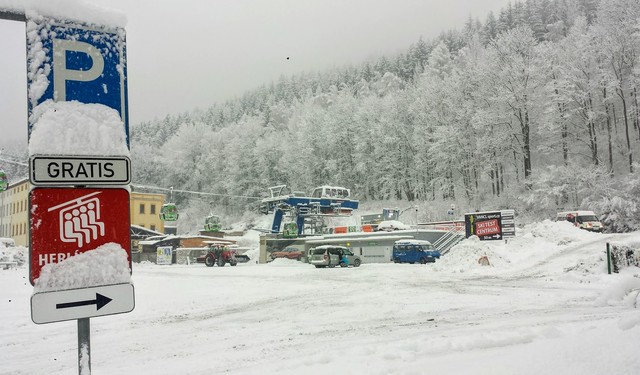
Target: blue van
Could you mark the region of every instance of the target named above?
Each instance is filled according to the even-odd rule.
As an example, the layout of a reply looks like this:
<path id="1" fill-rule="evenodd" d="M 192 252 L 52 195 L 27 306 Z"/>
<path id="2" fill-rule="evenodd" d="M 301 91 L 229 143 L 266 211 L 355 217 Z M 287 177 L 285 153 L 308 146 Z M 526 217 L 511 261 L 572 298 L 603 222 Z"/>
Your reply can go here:
<path id="1" fill-rule="evenodd" d="M 419 263 L 423 264 L 436 262 L 434 261 L 440 257 L 440 252 L 434 248 L 432 244 L 428 241 L 422 240 L 400 240 L 395 242 L 393 248 L 392 261 L 395 263 L 411 263 L 409 264 Z"/>

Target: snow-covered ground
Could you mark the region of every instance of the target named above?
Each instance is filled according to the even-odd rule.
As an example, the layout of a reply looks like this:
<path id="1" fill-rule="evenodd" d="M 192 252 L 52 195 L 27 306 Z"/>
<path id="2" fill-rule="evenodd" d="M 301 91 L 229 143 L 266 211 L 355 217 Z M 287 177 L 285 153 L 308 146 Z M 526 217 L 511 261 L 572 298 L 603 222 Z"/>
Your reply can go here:
<path id="1" fill-rule="evenodd" d="M 640 232 L 625 234 L 597 234 L 580 231 L 567 224 L 546 222 L 526 226 L 510 243 L 466 240 L 433 265 L 366 264 L 358 268 L 317 269 L 309 265 L 281 258 L 265 265 L 251 263 L 230 267 L 134 264 L 133 273 L 137 305 L 132 313 L 91 319 L 92 370 L 96 374 L 435 374 L 640 374 L 640 267 L 625 268 L 618 274 L 608 275 L 604 250 L 607 241 L 640 247 Z M 0 374 L 68 374 L 77 372 L 77 329 L 75 321 L 36 325 L 30 321 L 30 298 L 33 288 L 29 283 L 26 265 L 0 272 Z M 481 266 L 477 259 L 486 255 L 492 266 Z"/>

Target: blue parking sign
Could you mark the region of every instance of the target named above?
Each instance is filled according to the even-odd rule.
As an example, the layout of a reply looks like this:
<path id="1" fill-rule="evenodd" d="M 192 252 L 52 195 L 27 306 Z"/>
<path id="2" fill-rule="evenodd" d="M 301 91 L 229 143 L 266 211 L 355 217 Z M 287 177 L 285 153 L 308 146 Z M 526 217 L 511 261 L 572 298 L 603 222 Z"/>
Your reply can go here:
<path id="1" fill-rule="evenodd" d="M 56 101 L 78 101 L 82 103 L 96 103 L 105 105 L 116 110 L 120 115 L 125 127 L 127 145 L 129 145 L 129 131 L 125 33 L 123 28 L 91 26 L 67 22 L 62 22 L 40 17 L 35 20 L 27 19 L 27 55 L 29 106 L 29 116 L 37 105 L 49 99 Z M 29 137 L 33 125 L 29 120 Z"/>

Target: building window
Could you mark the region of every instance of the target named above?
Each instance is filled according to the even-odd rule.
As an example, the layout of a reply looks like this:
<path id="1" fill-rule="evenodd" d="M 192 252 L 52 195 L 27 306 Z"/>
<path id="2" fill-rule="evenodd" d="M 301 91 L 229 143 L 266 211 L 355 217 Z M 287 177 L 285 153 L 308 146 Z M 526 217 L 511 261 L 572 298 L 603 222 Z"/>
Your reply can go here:
<path id="1" fill-rule="evenodd" d="M 139 212 L 140 214 L 144 214 L 145 212 L 145 206 L 144 204 L 140 204 L 139 208 Z"/>
<path id="2" fill-rule="evenodd" d="M 156 212 L 156 206 L 155 204 L 151 204 L 150 209 L 150 214 L 155 214 Z M 154 229 L 153 227 L 152 229 Z"/>
<path id="3" fill-rule="evenodd" d="M 152 230 L 156 230 L 156 225 L 152 225 L 154 224 L 150 225 L 150 229 Z"/>

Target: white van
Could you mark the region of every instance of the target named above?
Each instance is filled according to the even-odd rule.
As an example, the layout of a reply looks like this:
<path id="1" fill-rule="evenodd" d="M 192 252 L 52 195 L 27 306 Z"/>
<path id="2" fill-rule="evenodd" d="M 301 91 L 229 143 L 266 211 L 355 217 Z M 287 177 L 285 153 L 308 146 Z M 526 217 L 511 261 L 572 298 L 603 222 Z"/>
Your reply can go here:
<path id="1" fill-rule="evenodd" d="M 577 211 L 571 211 L 559 212 L 556 217 L 556 221 L 568 221 L 572 223 L 576 226 L 582 229 L 595 232 L 602 232 L 603 226 L 596 215 L 593 211 Z"/>

